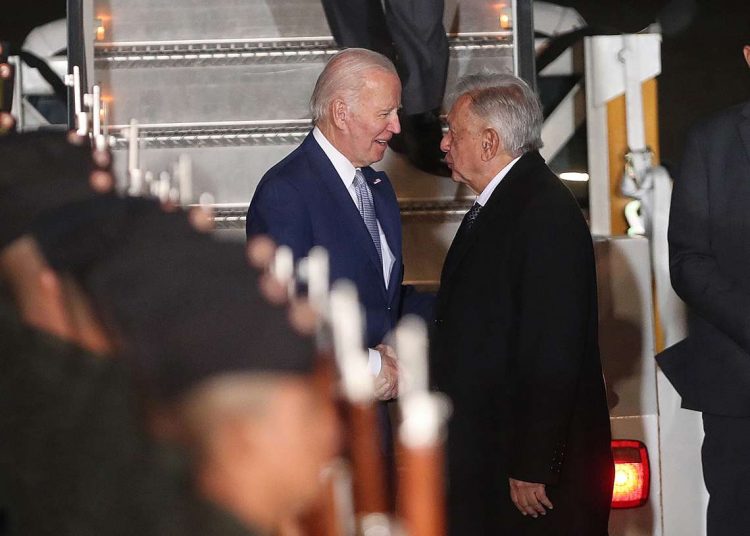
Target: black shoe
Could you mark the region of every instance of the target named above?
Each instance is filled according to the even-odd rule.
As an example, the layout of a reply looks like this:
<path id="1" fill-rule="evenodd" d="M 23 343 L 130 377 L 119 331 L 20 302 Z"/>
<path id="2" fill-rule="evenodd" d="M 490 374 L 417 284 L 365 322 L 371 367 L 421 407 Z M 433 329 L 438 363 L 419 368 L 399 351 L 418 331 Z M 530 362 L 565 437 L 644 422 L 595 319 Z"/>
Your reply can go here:
<path id="1" fill-rule="evenodd" d="M 440 148 L 440 144 L 443 136 L 441 123 L 438 111 L 431 111 L 418 114 L 400 116 L 401 133 L 391 139 L 390 146 L 394 151 L 405 154 L 411 163 L 419 169 L 431 174 L 450 177 L 451 172 L 444 162 L 444 155 Z"/>

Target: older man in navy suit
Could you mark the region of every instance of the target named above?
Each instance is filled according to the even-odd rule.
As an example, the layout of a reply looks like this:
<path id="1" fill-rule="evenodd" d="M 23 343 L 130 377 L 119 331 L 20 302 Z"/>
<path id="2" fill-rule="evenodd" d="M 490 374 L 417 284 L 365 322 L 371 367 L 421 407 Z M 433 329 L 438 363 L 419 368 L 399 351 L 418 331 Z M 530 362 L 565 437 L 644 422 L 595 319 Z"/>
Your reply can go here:
<path id="1" fill-rule="evenodd" d="M 392 62 L 380 54 L 364 49 L 350 48 L 332 57 L 318 79 L 311 100 L 314 128 L 299 147 L 267 172 L 258 185 L 248 211 L 246 235 L 268 234 L 279 243 L 291 246 L 296 258 L 305 256 L 313 246 L 320 245 L 329 251 L 331 262 L 331 280 L 345 278 L 355 282 L 366 313 L 367 329 L 366 341 L 370 351 L 370 366 L 376 375 L 377 396 L 384 400 L 392 398 L 398 393 L 398 369 L 393 351 L 382 342 L 401 314 L 410 312 L 426 314 L 431 302 L 402 284 L 403 274 L 400 213 L 395 193 L 386 174 L 372 169 L 370 165 L 382 159 L 390 139 L 400 132 L 398 113 L 401 95 L 401 83 Z"/>

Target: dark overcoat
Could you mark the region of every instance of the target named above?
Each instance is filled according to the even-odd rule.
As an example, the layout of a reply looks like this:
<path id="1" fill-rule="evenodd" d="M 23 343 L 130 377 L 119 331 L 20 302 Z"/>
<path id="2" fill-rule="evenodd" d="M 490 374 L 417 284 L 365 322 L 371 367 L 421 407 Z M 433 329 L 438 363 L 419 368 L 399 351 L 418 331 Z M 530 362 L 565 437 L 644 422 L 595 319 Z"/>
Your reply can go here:
<path id="1" fill-rule="evenodd" d="M 454 536 L 479 535 L 606 535 L 613 477 L 608 410 L 598 348 L 596 279 L 592 240 L 584 218 L 571 193 L 549 169 L 538 152 L 525 153 L 496 188 L 469 232 L 460 228 L 444 262 L 431 341 L 431 376 L 436 388 L 448 394 L 454 404 L 447 443 L 449 489 L 448 494 L 450 534 Z M 538 519 L 522 516 L 510 500 L 508 477 L 545 484 L 554 509 Z"/>

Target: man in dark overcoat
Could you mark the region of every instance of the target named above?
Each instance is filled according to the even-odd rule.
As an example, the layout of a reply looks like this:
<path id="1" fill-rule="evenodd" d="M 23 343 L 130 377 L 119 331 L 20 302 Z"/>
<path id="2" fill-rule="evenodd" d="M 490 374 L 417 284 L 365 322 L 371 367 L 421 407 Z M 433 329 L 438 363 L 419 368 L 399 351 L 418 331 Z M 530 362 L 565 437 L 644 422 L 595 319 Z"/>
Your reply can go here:
<path id="1" fill-rule="evenodd" d="M 539 153 L 542 113 L 538 98 L 524 82 L 509 74 L 467 76 L 457 87 L 457 98 L 448 116 L 449 128 L 441 146 L 455 181 L 465 183 L 478 195 L 475 205 L 467 212 L 450 248 L 442 272 L 431 343 L 431 374 L 436 387 L 450 396 L 454 409 L 448 436 L 448 499 L 450 535 L 606 535 L 613 480 L 609 419 L 597 341 L 597 300 L 594 256 L 590 231 L 572 195 L 544 162 Z"/>

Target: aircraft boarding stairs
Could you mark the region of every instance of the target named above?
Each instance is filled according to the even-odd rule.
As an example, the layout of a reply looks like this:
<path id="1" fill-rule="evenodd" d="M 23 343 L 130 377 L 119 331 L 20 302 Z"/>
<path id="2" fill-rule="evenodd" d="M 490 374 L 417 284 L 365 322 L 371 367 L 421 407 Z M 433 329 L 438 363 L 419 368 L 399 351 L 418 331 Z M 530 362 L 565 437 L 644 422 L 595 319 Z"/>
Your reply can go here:
<path id="1" fill-rule="evenodd" d="M 264 172 L 296 147 L 311 128 L 308 101 L 317 77 L 328 59 L 339 50 L 332 38 L 319 0 L 93 0 L 93 66 L 93 76 L 88 76 L 89 84 L 99 84 L 107 110 L 109 131 L 115 138 L 115 168 L 120 178 L 128 175 L 127 127 L 132 119 L 138 122 L 140 151 L 138 169 L 154 172 L 170 171 L 180 155 L 188 155 L 192 161 L 193 193 L 210 192 L 215 202 L 217 227 L 229 236 L 244 237 L 244 216 L 254 190 Z M 473 200 L 473 193 L 445 177 L 432 176 L 411 167 L 404 157 L 389 150 L 385 159 L 374 167 L 388 171 L 402 207 L 407 280 L 425 284 L 436 284 L 444 256 L 462 216 Z M 450 38 L 450 61 L 446 95 L 461 75 L 483 69 L 514 71 L 514 29 L 500 29 L 514 13 L 512 4 L 501 5 L 491 0 L 446 0 L 444 23 Z"/>

